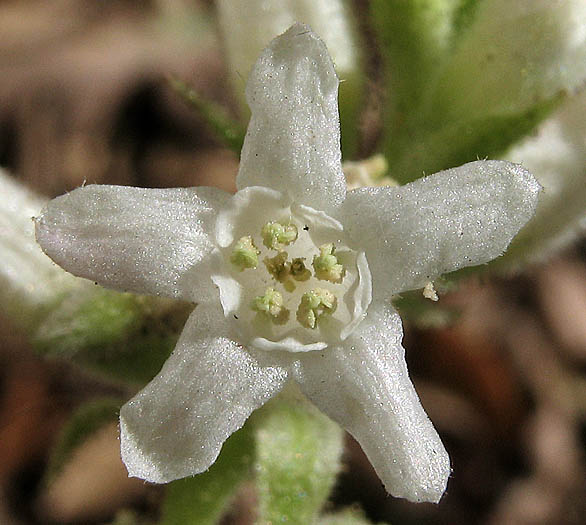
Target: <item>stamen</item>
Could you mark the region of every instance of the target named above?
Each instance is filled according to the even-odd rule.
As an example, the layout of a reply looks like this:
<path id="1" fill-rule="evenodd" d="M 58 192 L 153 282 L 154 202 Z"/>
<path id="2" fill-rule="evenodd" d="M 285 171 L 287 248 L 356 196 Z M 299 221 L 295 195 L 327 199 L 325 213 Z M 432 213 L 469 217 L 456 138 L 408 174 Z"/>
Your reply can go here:
<path id="1" fill-rule="evenodd" d="M 247 268 L 256 268 L 258 264 L 258 255 L 260 252 L 255 246 L 251 236 L 244 236 L 238 240 L 234 248 L 230 257 L 230 262 L 236 266 L 242 271 Z"/>
<path id="2" fill-rule="evenodd" d="M 281 251 L 285 245 L 288 245 L 294 242 L 298 236 L 298 231 L 296 226 L 291 223 L 285 224 L 277 222 L 268 222 L 263 227 L 261 231 L 261 235 L 263 239 L 263 243 L 267 248 Z"/>
<path id="3" fill-rule="evenodd" d="M 336 310 L 337 304 L 337 300 L 333 293 L 328 290 L 320 288 L 316 288 L 303 294 L 301 301 L 296 313 L 296 317 L 299 323 L 304 327 L 312 329 L 316 328 L 317 323 L 320 318 L 327 314 L 331 314 Z"/>
<path id="4" fill-rule="evenodd" d="M 282 283 L 286 281 L 289 276 L 290 270 L 287 261 L 288 253 L 283 251 L 271 258 L 265 257 L 263 261 L 269 273 L 278 281 Z"/>
<path id="5" fill-rule="evenodd" d="M 295 285 L 290 278 L 291 272 L 291 263 L 287 262 L 287 252 L 281 252 L 273 258 L 265 257 L 263 261 L 269 273 L 278 281 L 282 283 L 286 291 L 292 293 L 295 289 Z"/>
<path id="6" fill-rule="evenodd" d="M 307 281 L 311 276 L 311 271 L 305 267 L 304 258 L 294 258 L 290 265 L 290 272 L 293 278 L 298 281 Z"/>
<path id="7" fill-rule="evenodd" d="M 423 296 L 428 299 L 434 301 L 438 301 L 439 299 L 438 295 L 434 287 L 434 286 L 433 282 L 427 282 L 424 287 L 423 290 Z"/>
<path id="8" fill-rule="evenodd" d="M 334 255 L 335 249 L 333 242 L 320 246 L 320 255 L 314 257 L 313 261 L 313 265 L 316 277 L 320 280 L 325 280 L 337 284 L 341 283 L 345 274 L 345 270 L 342 264 L 338 264 L 338 258 Z"/>
<path id="9" fill-rule="evenodd" d="M 267 288 L 264 295 L 255 297 L 251 305 L 252 310 L 265 315 L 275 324 L 285 324 L 289 318 L 289 310 L 283 307 L 283 298 L 282 294 L 272 288 Z"/>

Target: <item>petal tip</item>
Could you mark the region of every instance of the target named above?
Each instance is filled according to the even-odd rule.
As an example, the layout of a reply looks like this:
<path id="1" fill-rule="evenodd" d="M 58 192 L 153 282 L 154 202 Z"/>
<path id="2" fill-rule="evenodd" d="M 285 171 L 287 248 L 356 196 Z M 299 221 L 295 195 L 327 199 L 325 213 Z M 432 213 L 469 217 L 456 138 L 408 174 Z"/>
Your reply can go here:
<path id="1" fill-rule="evenodd" d="M 238 190 L 250 186 L 263 186 L 287 193 L 295 202 L 325 209 L 337 208 L 345 198 L 346 184 L 341 168 L 340 134 L 337 96 L 339 81 L 331 58 L 323 41 L 306 25 L 296 24 L 274 39 L 259 57 L 249 76 L 246 89 L 246 98 L 251 110 L 251 118 L 242 151 L 237 181 Z"/>
<path id="2" fill-rule="evenodd" d="M 48 207 L 45 207 L 39 215 L 33 218 L 35 240 L 43 252 L 51 259 L 58 264 L 58 262 L 55 258 L 58 253 L 58 249 L 60 238 L 56 227 L 51 227 L 50 222 L 47 216 L 49 212 Z"/>
<path id="3" fill-rule="evenodd" d="M 519 211 L 524 213 L 525 221 L 528 221 L 534 214 L 538 204 L 539 196 L 543 189 L 541 185 L 532 173 L 520 164 L 516 164 L 505 161 L 494 161 L 499 163 L 513 178 L 513 187 L 511 190 L 511 199 L 518 201 Z"/>
<path id="4" fill-rule="evenodd" d="M 120 446 L 121 458 L 128 472 L 128 477 L 134 477 L 155 483 L 160 483 L 164 482 L 155 470 L 151 468 L 147 468 L 146 461 L 130 431 L 122 413 L 121 412 L 119 423 Z"/>
<path id="5" fill-rule="evenodd" d="M 404 476 L 402 487 L 395 478 L 392 483 L 385 483 L 386 490 L 395 497 L 400 497 L 416 503 L 439 503 L 446 491 L 449 478 L 452 473 L 449 456 L 443 445 L 439 444 L 441 448 L 436 453 L 437 447 L 433 448 L 435 453 L 432 457 L 427 457 L 426 460 L 419 465 L 419 469 L 415 468 L 413 472 Z"/>
<path id="6" fill-rule="evenodd" d="M 273 39 L 254 65 L 249 77 L 246 90 L 247 101 L 252 109 L 260 104 L 263 92 L 268 93 L 267 89 L 274 85 L 280 91 L 290 91 L 289 96 L 294 97 L 294 89 L 299 87 L 289 82 L 291 76 L 305 76 L 311 70 L 318 84 L 311 87 L 312 92 L 319 93 L 337 98 L 337 91 L 339 82 L 332 59 L 325 44 L 317 34 L 307 25 L 295 22 L 287 31 Z"/>

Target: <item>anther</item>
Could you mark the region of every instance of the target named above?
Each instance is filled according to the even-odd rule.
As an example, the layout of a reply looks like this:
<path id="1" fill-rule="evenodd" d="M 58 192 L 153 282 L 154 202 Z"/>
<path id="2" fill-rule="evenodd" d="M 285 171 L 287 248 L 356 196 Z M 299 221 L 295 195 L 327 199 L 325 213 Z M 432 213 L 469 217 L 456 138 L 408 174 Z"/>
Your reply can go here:
<path id="1" fill-rule="evenodd" d="M 260 252 L 255 246 L 251 236 L 243 236 L 237 241 L 230 257 L 230 261 L 242 271 L 247 268 L 256 268 L 258 264 L 258 255 Z"/>
<path id="2" fill-rule="evenodd" d="M 296 313 L 296 317 L 299 323 L 304 327 L 312 329 L 316 328 L 318 320 L 326 314 L 331 314 L 336 310 L 337 304 L 337 300 L 333 293 L 328 290 L 320 288 L 316 288 L 308 292 L 304 293 Z"/>
<path id="3" fill-rule="evenodd" d="M 289 311 L 283 305 L 283 297 L 281 293 L 272 288 L 267 288 L 264 295 L 255 297 L 251 305 L 251 309 L 266 316 L 275 324 L 285 324 L 289 318 Z"/>
<path id="4" fill-rule="evenodd" d="M 334 243 L 320 245 L 320 255 L 315 256 L 313 260 L 313 265 L 316 277 L 320 280 L 325 280 L 337 284 L 341 283 L 345 274 L 345 270 L 342 264 L 338 264 L 338 258 L 334 255 L 335 251 Z"/>
<path id="5" fill-rule="evenodd" d="M 297 227 L 291 223 L 268 222 L 262 227 L 261 234 L 265 246 L 270 249 L 282 250 L 284 246 L 291 244 L 297 239 L 298 235 Z"/>

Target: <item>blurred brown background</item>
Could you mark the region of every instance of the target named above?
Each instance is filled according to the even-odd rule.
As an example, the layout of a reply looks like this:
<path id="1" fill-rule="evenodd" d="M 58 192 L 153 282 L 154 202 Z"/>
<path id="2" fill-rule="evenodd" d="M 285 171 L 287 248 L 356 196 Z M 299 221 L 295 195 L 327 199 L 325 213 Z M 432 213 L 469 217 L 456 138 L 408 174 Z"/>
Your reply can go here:
<path id="1" fill-rule="evenodd" d="M 584 242 L 546 264 L 510 279 L 465 282 L 459 291 L 442 297 L 440 303 L 460 312 L 457 323 L 446 329 L 407 327 L 405 343 L 414 380 L 429 415 L 445 441 L 453 462 L 453 476 L 440 505 L 416 505 L 388 497 L 357 444 L 348 438 L 346 468 L 332 497 L 331 506 L 362 505 L 371 519 L 393 523 L 580 524 L 586 520 L 586 483 L 584 454 L 586 439 L 586 246 Z M 86 182 L 160 187 L 210 184 L 233 190 L 238 158 L 218 141 L 204 123 L 169 86 L 170 73 L 191 83 L 201 94 L 223 104 L 237 118 L 211 2 L 190 0 L 18 0 L 0 0 L 0 166 L 40 193 L 54 196 Z M 124 509 L 132 509 L 154 523 L 162 489 L 128 479 L 118 456 L 117 427 L 107 428 L 87 443 L 50 490 L 41 483 L 50 447 L 70 412 L 82 402 L 103 393 L 126 394 L 62 363 L 44 362 L 33 355 L 24 336 L 5 320 L 0 321 L 0 523 L 89 523 L 124 522 Z M 254 515 L 254 493 L 245 486 L 225 523 L 250 523 Z"/>

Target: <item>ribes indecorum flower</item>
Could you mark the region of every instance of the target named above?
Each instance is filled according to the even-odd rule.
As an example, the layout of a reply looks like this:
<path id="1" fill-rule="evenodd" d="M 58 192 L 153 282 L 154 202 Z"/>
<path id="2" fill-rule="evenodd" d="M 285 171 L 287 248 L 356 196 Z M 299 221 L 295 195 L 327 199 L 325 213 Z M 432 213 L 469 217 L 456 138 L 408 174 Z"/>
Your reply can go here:
<path id="1" fill-rule="evenodd" d="M 445 489 L 450 470 L 449 458 L 410 381 L 404 357 L 401 321 L 389 302 L 393 294 L 421 287 L 443 273 L 465 266 L 480 264 L 500 255 L 533 212 L 540 186 L 522 167 L 506 162 L 477 161 L 397 188 L 365 188 L 347 192 L 341 168 L 337 98 L 338 79 L 324 44 L 308 27 L 297 24 L 273 41 L 261 55 L 250 76 L 246 92 L 252 115 L 243 149 L 235 196 L 215 188 L 147 189 L 110 186 L 85 186 L 52 201 L 37 222 L 37 238 L 46 253 L 67 271 L 116 289 L 175 297 L 198 303 L 175 349 L 158 376 L 120 410 L 121 455 L 131 475 L 153 482 L 165 482 L 204 471 L 214 462 L 224 442 L 254 411 L 293 380 L 312 402 L 356 437 L 390 493 L 416 501 L 438 501 Z"/>

